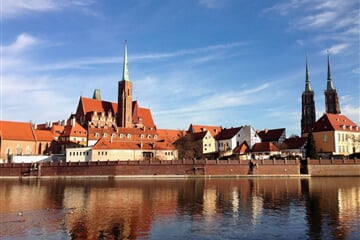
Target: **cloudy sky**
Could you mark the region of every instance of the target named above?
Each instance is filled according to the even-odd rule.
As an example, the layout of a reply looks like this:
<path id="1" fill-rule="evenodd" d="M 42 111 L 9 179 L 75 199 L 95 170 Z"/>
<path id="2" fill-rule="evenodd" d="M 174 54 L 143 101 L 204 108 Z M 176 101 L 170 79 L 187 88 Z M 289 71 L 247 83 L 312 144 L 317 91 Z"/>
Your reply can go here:
<path id="1" fill-rule="evenodd" d="M 117 83 L 122 77 L 124 41 L 128 41 L 129 74 L 134 90 L 134 96 L 142 107 L 150 108 L 158 128 L 187 129 L 190 123 L 216 125 L 225 127 L 251 125 L 256 129 L 286 127 L 287 135 L 300 134 L 301 94 L 305 87 L 305 59 L 308 55 L 311 84 L 315 93 L 317 119 L 324 113 L 324 91 L 326 87 L 327 61 L 327 50 L 330 54 L 333 82 L 339 94 L 341 111 L 356 123 L 360 123 L 359 0 L 301 0 L 275 1 L 215 0 L 108 0 L 104 1 L 96 0 L 1 0 L 1 65 L 0 120 L 43 122 L 65 119 L 75 112 L 80 96 L 91 97 L 95 88 L 100 88 L 103 101 L 117 101 Z"/>

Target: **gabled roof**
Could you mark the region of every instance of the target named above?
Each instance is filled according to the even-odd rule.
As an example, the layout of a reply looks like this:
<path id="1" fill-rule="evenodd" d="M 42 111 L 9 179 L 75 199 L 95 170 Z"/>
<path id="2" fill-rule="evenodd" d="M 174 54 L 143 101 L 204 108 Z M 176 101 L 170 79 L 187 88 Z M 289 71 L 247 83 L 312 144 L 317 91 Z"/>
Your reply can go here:
<path id="1" fill-rule="evenodd" d="M 193 133 L 191 135 L 192 139 L 196 141 L 198 140 L 202 140 L 205 136 L 207 133 L 207 131 L 203 132 L 201 132 Z"/>
<path id="2" fill-rule="evenodd" d="M 173 143 L 175 143 L 177 140 L 186 135 L 186 131 L 182 130 L 163 129 L 162 129 L 157 129 L 157 134 L 158 132 L 159 139 L 164 139 L 166 141 Z"/>
<path id="3" fill-rule="evenodd" d="M 257 131 L 258 134 L 262 141 L 263 142 L 274 142 L 278 141 L 285 132 L 285 128 L 280 128 L 278 129 L 267 129 L 259 131 Z"/>
<path id="4" fill-rule="evenodd" d="M 110 111 L 114 117 L 117 113 L 118 109 L 118 104 L 114 102 L 109 102 L 96 99 L 81 97 L 80 99 L 80 103 L 78 107 L 82 108 L 84 114 L 89 120 L 91 113 L 95 112 L 100 113 L 105 112 L 106 114 Z M 156 126 L 152 117 L 152 115 L 150 109 L 146 108 L 139 107 L 137 101 L 133 101 L 132 103 L 133 115 L 133 123 L 135 124 L 142 123 L 148 128 L 155 128 Z"/>
<path id="5" fill-rule="evenodd" d="M 36 140 L 41 141 L 46 141 L 50 142 L 55 140 L 55 137 L 50 130 L 34 130 L 35 136 L 36 136 Z"/>
<path id="6" fill-rule="evenodd" d="M 117 113 L 117 103 L 116 103 L 95 99 L 83 97 L 81 97 L 80 100 L 82 103 L 83 110 L 85 114 L 89 112 L 95 112 L 95 111 L 99 113 L 102 112 L 108 113 L 110 110 L 113 114 Z"/>
<path id="7" fill-rule="evenodd" d="M 270 142 L 260 142 L 262 143 L 258 143 L 254 144 L 253 149 L 252 147 L 252 152 L 265 152 L 280 151 L 280 149 L 272 143 Z"/>
<path id="8" fill-rule="evenodd" d="M 210 133 L 213 137 L 220 133 L 222 128 L 220 127 L 222 126 L 217 126 L 201 125 L 197 125 L 191 124 L 189 127 L 188 131 L 191 133 L 193 133 L 204 132 L 209 131 Z"/>
<path id="9" fill-rule="evenodd" d="M 4 121 L 0 121 L 0 135 L 3 140 L 14 140 L 31 141 L 35 141 L 35 137 L 31 122 L 24 122 Z"/>
<path id="10" fill-rule="evenodd" d="M 313 132 L 332 131 L 341 131 L 356 132 L 360 133 L 360 126 L 356 125 L 355 123 L 345 116 L 340 114 L 325 113 L 322 117 L 313 124 L 312 130 Z"/>
<path id="11" fill-rule="evenodd" d="M 222 130 L 216 137 L 217 140 L 224 140 L 233 138 L 241 129 L 243 127 L 238 127 L 234 128 L 230 128 L 228 129 L 226 128 L 222 129 Z"/>
<path id="12" fill-rule="evenodd" d="M 70 120 L 69 123 L 66 125 L 64 130 L 62 134 L 60 135 L 63 136 L 80 137 L 87 137 L 87 132 L 79 123 L 75 122 L 76 123 L 72 125 L 70 122 L 71 122 Z"/>
<path id="13" fill-rule="evenodd" d="M 305 137 L 295 137 L 286 139 L 285 140 L 283 143 L 284 148 L 287 149 L 299 149 L 305 147 L 306 141 L 307 143 L 307 138 Z"/>
<path id="14" fill-rule="evenodd" d="M 233 151 L 233 153 L 241 154 L 243 153 L 250 152 L 250 148 L 245 140 L 243 143 L 236 147 Z"/>

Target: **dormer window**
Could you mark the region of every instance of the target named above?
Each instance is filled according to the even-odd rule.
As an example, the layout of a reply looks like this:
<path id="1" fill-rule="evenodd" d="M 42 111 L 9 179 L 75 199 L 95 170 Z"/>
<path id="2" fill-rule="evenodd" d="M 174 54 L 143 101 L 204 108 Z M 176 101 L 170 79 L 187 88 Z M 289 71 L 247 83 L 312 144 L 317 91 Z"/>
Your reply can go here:
<path id="1" fill-rule="evenodd" d="M 155 139 L 159 138 L 158 137 L 155 133 L 154 138 Z"/>
<path id="2" fill-rule="evenodd" d="M 151 135 L 149 133 L 147 136 L 147 139 L 150 139 L 151 137 Z"/>
<path id="3" fill-rule="evenodd" d="M 107 137 L 107 133 L 104 133 L 103 136 L 104 137 L 106 138 Z"/>
<path id="4" fill-rule="evenodd" d="M 121 134 L 123 133 L 119 134 L 119 138 L 123 138 L 123 134 Z"/>
<path id="5" fill-rule="evenodd" d="M 140 138 L 143 139 L 144 137 L 143 133 L 142 135 L 141 133 Z"/>
<path id="6" fill-rule="evenodd" d="M 129 140 L 131 138 L 131 134 L 128 134 L 126 135 Z"/>
<path id="7" fill-rule="evenodd" d="M 99 137 L 99 133 L 95 133 L 95 137 L 98 138 Z"/>

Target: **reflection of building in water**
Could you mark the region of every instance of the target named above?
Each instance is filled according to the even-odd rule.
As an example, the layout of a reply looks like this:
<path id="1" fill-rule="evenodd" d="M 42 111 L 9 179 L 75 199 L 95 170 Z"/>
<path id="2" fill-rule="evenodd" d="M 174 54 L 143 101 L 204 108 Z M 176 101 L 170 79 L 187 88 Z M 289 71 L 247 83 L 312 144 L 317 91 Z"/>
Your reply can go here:
<path id="1" fill-rule="evenodd" d="M 338 200 L 339 216 L 339 220 L 341 224 L 347 225 L 346 223 L 354 222 L 355 221 L 359 219 L 360 209 L 360 187 L 354 187 L 350 188 L 340 188 L 338 191 Z"/>
<path id="2" fill-rule="evenodd" d="M 323 234 L 330 231 L 323 229 L 333 228 L 330 230 L 343 239 L 348 238 L 357 226 L 355 225 L 360 215 L 360 186 L 357 178 L 332 178 L 323 178 L 319 179 L 315 178 L 310 178 L 307 185 L 303 186 L 309 189 L 305 192 L 307 213 L 307 219 L 309 228 L 308 231 L 308 235 L 318 239 L 324 238 Z"/>
<path id="3" fill-rule="evenodd" d="M 204 188 L 203 205 L 203 214 L 205 218 L 205 220 L 210 221 L 214 218 L 212 218 L 215 214 L 216 216 L 216 205 L 217 193 L 216 189 L 210 188 L 206 188 L 205 190 Z"/>
<path id="4" fill-rule="evenodd" d="M 237 212 L 238 214 L 239 208 L 239 203 L 238 188 L 236 187 L 234 187 L 232 193 L 232 210 L 235 216 L 236 214 Z"/>
<path id="5" fill-rule="evenodd" d="M 261 217 L 263 213 L 263 198 L 260 196 L 256 196 L 256 195 L 252 197 L 252 214 L 251 221 L 253 225 L 256 225 Z"/>

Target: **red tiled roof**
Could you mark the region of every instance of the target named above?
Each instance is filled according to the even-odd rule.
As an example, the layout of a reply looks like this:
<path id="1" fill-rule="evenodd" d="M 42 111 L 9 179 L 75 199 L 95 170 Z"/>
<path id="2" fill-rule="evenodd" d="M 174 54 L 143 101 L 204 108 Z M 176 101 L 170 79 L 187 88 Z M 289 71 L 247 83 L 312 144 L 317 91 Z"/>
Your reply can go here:
<path id="1" fill-rule="evenodd" d="M 265 142 L 278 141 L 284 133 L 285 132 L 285 128 L 281 128 L 277 129 L 269 129 L 271 130 L 266 129 L 261 131 L 257 131 L 258 134 L 262 141 L 263 142 Z"/>
<path id="2" fill-rule="evenodd" d="M 117 128 L 117 130 L 116 131 L 113 127 L 105 128 L 94 128 L 92 127 L 88 129 L 88 139 L 90 140 L 94 140 L 98 139 L 102 137 L 109 139 L 111 138 L 114 140 L 119 140 L 126 141 L 124 140 L 133 141 L 154 141 L 156 135 L 158 136 L 155 140 L 160 140 L 156 129 L 140 128 Z M 130 138 L 126 138 L 129 133 L 131 136 Z M 100 136 L 96 137 L 96 132 Z M 121 133 L 123 137 L 121 139 L 120 137 Z M 108 135 L 106 136 L 108 137 L 104 137 L 104 134 Z"/>
<path id="3" fill-rule="evenodd" d="M 243 127 L 236 127 L 238 128 L 233 128 L 225 129 L 227 128 L 222 129 L 222 130 L 216 137 L 217 140 L 224 140 L 233 138 L 240 130 Z"/>
<path id="4" fill-rule="evenodd" d="M 234 149 L 233 152 L 234 153 L 242 154 L 243 153 L 250 152 L 250 149 L 246 141 L 244 141 L 244 142 Z"/>
<path id="5" fill-rule="evenodd" d="M 110 110 L 113 114 L 117 113 L 117 103 L 109 102 L 95 99 L 82 97 L 81 96 L 80 100 L 82 103 L 83 110 L 85 114 L 89 112 L 95 112 L 95 111 L 99 113 L 102 112 L 108 113 Z"/>
<path id="6" fill-rule="evenodd" d="M 89 98 L 81 97 L 79 107 L 82 103 L 83 112 L 85 116 L 86 115 L 88 119 L 91 118 L 89 114 L 95 112 L 99 113 L 103 112 L 107 113 L 110 111 L 114 117 L 117 113 L 118 109 L 118 104 L 114 102 L 110 102 Z M 146 108 L 139 107 L 137 101 L 133 101 L 132 105 L 133 111 L 133 123 L 137 124 L 138 123 L 142 122 L 147 128 L 155 128 L 156 126 L 153 120 L 152 115 L 150 109 Z"/>
<path id="7" fill-rule="evenodd" d="M 33 125 L 29 122 L 24 122 L 4 121 L 0 121 L 0 135 L 2 139 L 7 140 L 16 140 L 31 141 L 35 141 L 35 138 L 32 126 Z"/>
<path id="8" fill-rule="evenodd" d="M 287 149 L 298 149 L 303 148 L 307 141 L 307 138 L 305 137 L 293 137 L 295 138 L 291 138 L 285 139 L 284 143 L 283 141 L 283 146 Z"/>
<path id="9" fill-rule="evenodd" d="M 157 129 L 157 134 L 158 132 L 159 139 L 164 139 L 166 141 L 173 143 L 175 142 L 182 137 L 186 135 L 186 131 L 182 130 L 163 129 L 162 129 Z"/>
<path id="10" fill-rule="evenodd" d="M 322 117 L 313 124 L 312 130 L 313 132 L 332 131 L 341 131 L 356 132 L 360 132 L 360 126 L 356 125 L 355 123 L 345 116 L 340 114 L 337 114 L 325 113 Z"/>
<path id="11" fill-rule="evenodd" d="M 36 136 L 36 140 L 41 141 L 47 141 L 51 142 L 51 141 L 55 140 L 55 137 L 50 130 L 34 130 L 35 136 Z"/>
<path id="12" fill-rule="evenodd" d="M 276 151 L 280 151 L 280 149 L 272 143 L 270 142 L 260 142 L 262 143 L 258 143 L 254 144 L 253 149 L 252 147 L 252 152 L 267 152 Z"/>
<path id="13" fill-rule="evenodd" d="M 213 137 L 220 133 L 222 128 L 219 126 L 200 125 L 197 125 L 191 124 L 188 131 L 191 133 L 206 132 L 208 130 Z"/>
<path id="14" fill-rule="evenodd" d="M 75 123 L 73 127 L 70 122 L 65 127 L 65 128 L 62 134 L 60 135 L 63 136 L 80 137 L 85 137 L 87 136 L 87 132 L 79 123 Z"/>

